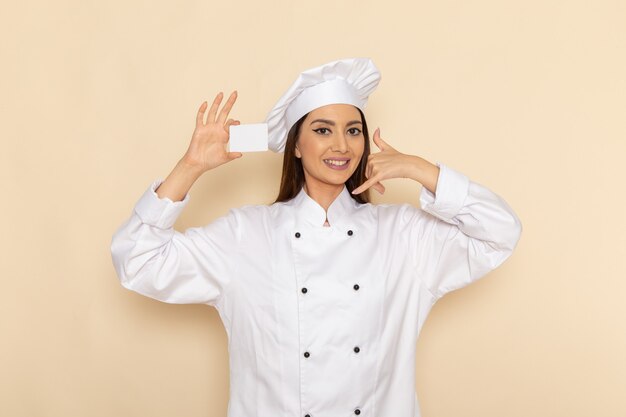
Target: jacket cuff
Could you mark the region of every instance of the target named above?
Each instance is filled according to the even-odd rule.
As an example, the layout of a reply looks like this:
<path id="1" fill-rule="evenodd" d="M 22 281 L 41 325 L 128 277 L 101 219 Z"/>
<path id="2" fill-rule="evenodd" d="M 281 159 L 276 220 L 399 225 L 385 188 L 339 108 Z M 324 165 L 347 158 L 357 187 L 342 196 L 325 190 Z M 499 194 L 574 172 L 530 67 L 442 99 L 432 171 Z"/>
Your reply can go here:
<path id="1" fill-rule="evenodd" d="M 156 179 L 147 189 L 136 204 L 134 210 L 143 223 L 151 225 L 159 228 L 166 229 L 172 228 L 175 222 L 187 204 L 190 198 L 190 193 L 186 194 L 183 200 L 174 202 L 169 197 L 160 198 L 155 191 L 165 179 Z"/>
<path id="2" fill-rule="evenodd" d="M 436 164 L 440 169 L 438 177 L 437 186 L 435 194 L 429 191 L 426 187 L 422 186 L 420 194 L 420 203 L 423 210 L 449 223 L 453 223 L 452 219 L 459 213 L 469 192 L 470 179 L 462 173 L 451 168 L 441 163 L 437 162 Z"/>

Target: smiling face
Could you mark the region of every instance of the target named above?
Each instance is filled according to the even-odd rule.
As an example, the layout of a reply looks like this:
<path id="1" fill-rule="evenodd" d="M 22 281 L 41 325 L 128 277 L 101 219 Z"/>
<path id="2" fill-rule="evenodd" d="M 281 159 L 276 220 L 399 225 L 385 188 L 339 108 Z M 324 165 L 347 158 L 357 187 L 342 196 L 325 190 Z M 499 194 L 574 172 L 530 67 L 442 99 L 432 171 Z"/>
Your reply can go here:
<path id="1" fill-rule="evenodd" d="M 301 159 L 308 189 L 326 189 L 341 186 L 349 179 L 358 166 L 364 151 L 365 140 L 360 112 L 356 107 L 346 104 L 331 104 L 316 109 L 310 112 L 302 124 L 294 155 Z"/>

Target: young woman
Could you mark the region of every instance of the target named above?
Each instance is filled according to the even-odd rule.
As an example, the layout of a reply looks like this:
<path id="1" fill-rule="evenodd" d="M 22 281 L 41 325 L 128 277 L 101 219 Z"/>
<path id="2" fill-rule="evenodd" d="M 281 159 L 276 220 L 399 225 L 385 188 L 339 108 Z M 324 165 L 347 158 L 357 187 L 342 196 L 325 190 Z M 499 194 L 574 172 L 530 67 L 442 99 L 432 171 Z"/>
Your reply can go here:
<path id="1" fill-rule="evenodd" d="M 201 104 L 189 148 L 166 179 L 154 181 L 136 204 L 130 218 L 114 233 L 111 248 L 115 268 L 123 286 L 146 296 L 169 303 L 202 303 L 216 307 L 227 331 L 230 357 L 230 398 L 227 417 L 330 417 L 356 415 L 372 417 L 419 417 L 419 408 L 415 391 L 415 350 L 418 334 L 433 304 L 448 292 L 467 285 L 499 266 L 511 255 L 521 235 L 521 221 L 501 197 L 452 168 L 395 150 L 375 131 L 373 140 L 379 151 L 370 155 L 368 128 L 362 110 L 381 77 L 370 59 L 345 59 L 304 71 L 269 113 L 270 149 L 285 153 L 279 197 L 272 205 L 249 205 L 234 209 L 207 225 L 176 232 L 172 226 L 190 199 L 189 188 L 204 173 L 243 155 L 227 151 L 229 126 L 240 123 L 228 117 L 238 95 L 235 91 L 220 110 L 223 94 L 218 94 L 204 118 L 209 103 Z M 383 194 L 382 180 L 408 177 L 421 184 L 420 209 L 409 204 L 372 204 L 367 201 L 370 187 Z"/>

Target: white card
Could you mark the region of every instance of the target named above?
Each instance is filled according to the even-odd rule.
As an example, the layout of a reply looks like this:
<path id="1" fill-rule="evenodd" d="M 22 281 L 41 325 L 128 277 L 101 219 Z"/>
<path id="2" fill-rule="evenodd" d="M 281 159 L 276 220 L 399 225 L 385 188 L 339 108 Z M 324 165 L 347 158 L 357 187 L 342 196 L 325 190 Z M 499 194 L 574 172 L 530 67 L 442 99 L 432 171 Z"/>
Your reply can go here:
<path id="1" fill-rule="evenodd" d="M 266 151 L 268 150 L 268 125 L 265 123 L 260 123 L 258 124 L 251 124 L 231 125 L 229 129 L 229 152 L 243 152 Z"/>

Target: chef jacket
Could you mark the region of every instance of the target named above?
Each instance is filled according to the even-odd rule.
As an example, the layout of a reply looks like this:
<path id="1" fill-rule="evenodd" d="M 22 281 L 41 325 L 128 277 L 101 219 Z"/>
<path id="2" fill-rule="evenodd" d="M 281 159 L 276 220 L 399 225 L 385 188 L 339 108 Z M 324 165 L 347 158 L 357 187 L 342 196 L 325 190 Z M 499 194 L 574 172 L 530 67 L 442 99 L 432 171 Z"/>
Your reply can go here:
<path id="1" fill-rule="evenodd" d="M 182 233 L 172 227 L 190 198 L 189 192 L 180 202 L 158 197 L 155 190 L 164 180 L 156 179 L 139 199 L 130 218 L 117 229 L 111 243 L 112 259 L 122 287 L 167 303 L 202 303 L 216 307 L 228 337 L 230 377 L 229 417 L 419 417 L 420 413 L 415 387 L 416 341 L 421 328 L 434 303 L 445 294 L 468 284 L 502 264 L 511 254 L 521 235 L 521 221 L 502 198 L 447 165 L 437 163 L 440 169 L 435 195 L 422 186 L 419 198 L 421 209 L 409 204 L 359 204 L 345 187 L 326 211 L 302 189 L 294 199 L 269 205 L 249 205 L 234 209 L 205 226 L 188 228 Z M 330 227 L 323 227 L 327 217 Z"/>

